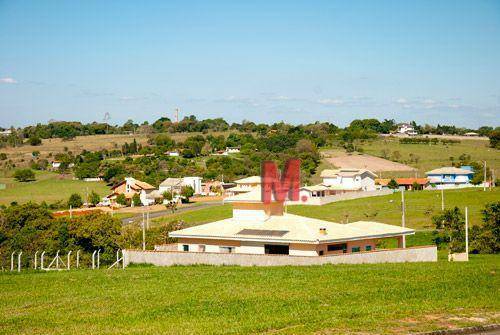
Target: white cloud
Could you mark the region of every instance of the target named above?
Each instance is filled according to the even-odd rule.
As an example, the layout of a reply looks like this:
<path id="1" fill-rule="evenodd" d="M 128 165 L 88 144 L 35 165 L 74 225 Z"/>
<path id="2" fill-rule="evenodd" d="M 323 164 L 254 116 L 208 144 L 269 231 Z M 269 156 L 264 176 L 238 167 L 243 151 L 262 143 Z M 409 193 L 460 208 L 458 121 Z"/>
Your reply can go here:
<path id="1" fill-rule="evenodd" d="M 409 101 L 405 98 L 399 98 L 395 100 L 396 103 L 401 104 L 407 104 L 408 102 Z"/>
<path id="2" fill-rule="evenodd" d="M 17 82 L 16 80 L 10 77 L 2 77 L 4 78 L 0 78 L 0 82 L 2 83 L 11 84 L 16 84 Z"/>
<path id="3" fill-rule="evenodd" d="M 333 99 L 328 98 L 324 99 L 321 99 L 317 100 L 318 103 L 324 105 L 340 105 L 344 104 L 344 101 L 340 99 Z"/>
<path id="4" fill-rule="evenodd" d="M 287 96 L 281 95 L 277 95 L 279 96 L 274 96 L 269 98 L 269 100 L 278 101 L 288 101 L 293 99 Z"/>

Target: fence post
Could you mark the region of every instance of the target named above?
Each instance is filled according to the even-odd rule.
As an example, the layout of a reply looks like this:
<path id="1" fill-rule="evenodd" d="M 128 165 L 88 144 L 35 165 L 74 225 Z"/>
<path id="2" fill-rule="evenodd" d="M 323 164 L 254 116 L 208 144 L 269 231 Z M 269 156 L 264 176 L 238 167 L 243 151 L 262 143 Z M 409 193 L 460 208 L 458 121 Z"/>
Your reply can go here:
<path id="1" fill-rule="evenodd" d="M 99 270 L 100 266 L 100 255 L 101 249 L 98 249 L 97 256 L 97 267 Z"/>
<path id="2" fill-rule="evenodd" d="M 78 270 L 79 266 L 79 258 L 80 250 L 77 250 L 76 259 L 76 267 Z"/>
<path id="3" fill-rule="evenodd" d="M 72 251 L 70 250 L 67 255 L 67 270 L 70 270 L 70 258 Z"/>
<path id="4" fill-rule="evenodd" d="M 23 252 L 21 250 L 18 255 L 18 272 L 22 271 L 21 270 L 21 256 Z"/>
<path id="5" fill-rule="evenodd" d="M 59 249 L 56 253 L 56 269 L 59 269 Z"/>
<path id="6" fill-rule="evenodd" d="M 14 271 L 14 257 L 15 251 L 11 253 L 11 266 L 10 271 Z"/>
<path id="7" fill-rule="evenodd" d="M 44 267 L 44 259 L 45 251 L 43 251 L 41 255 L 41 262 L 40 269 L 42 269 L 43 271 Z"/>
<path id="8" fill-rule="evenodd" d="M 98 250 L 95 250 L 92 255 L 92 269 L 95 269 L 95 255 L 97 251 Z"/>
<path id="9" fill-rule="evenodd" d="M 36 251 L 34 257 L 34 268 L 36 271 L 37 267 L 37 257 L 38 251 Z"/>

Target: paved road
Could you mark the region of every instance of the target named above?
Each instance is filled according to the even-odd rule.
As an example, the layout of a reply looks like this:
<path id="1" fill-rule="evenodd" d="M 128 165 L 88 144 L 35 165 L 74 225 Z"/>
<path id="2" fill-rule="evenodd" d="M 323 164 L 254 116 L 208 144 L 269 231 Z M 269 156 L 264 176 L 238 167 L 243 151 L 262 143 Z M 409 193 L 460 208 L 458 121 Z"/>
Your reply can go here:
<path id="1" fill-rule="evenodd" d="M 175 212 L 175 214 L 185 212 L 198 210 L 214 206 L 222 205 L 222 201 L 216 201 L 212 202 L 206 202 L 199 204 L 193 204 L 178 208 Z M 167 209 L 163 210 L 154 212 L 150 212 L 150 219 L 164 216 L 168 215 L 172 215 L 172 211 Z M 135 222 L 142 220 L 142 213 L 135 216 L 127 218 L 122 219 L 122 223 L 126 225 Z"/>

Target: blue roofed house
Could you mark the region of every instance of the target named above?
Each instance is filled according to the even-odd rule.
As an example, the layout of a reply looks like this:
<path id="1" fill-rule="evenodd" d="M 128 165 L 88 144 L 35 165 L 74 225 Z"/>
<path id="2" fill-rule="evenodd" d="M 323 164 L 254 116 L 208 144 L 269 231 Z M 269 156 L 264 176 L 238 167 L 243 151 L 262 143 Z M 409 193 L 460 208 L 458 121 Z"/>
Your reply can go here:
<path id="1" fill-rule="evenodd" d="M 431 185 L 436 185 L 437 188 L 445 188 L 466 187 L 470 186 L 474 173 L 470 166 L 462 166 L 461 168 L 451 167 L 444 167 L 436 169 L 426 172 L 428 178 Z"/>

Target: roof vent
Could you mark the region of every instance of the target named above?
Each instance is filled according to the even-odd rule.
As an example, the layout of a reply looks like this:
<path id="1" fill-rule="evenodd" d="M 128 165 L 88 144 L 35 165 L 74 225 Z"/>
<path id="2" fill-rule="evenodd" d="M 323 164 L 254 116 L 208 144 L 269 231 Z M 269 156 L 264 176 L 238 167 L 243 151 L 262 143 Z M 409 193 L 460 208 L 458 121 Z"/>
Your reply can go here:
<path id="1" fill-rule="evenodd" d="M 319 233 L 322 235 L 327 235 L 327 229 L 323 227 L 319 229 Z"/>

